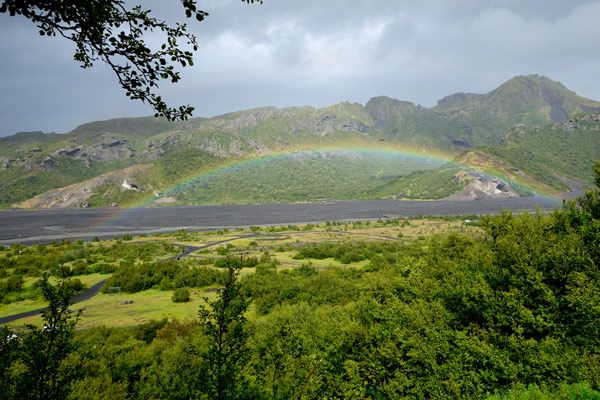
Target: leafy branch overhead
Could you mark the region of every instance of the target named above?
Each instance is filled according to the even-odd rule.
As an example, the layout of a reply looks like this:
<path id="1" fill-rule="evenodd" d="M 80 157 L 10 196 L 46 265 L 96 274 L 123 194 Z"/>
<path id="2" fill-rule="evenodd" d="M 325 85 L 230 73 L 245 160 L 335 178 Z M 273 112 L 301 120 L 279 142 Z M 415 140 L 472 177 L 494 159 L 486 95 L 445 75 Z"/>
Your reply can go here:
<path id="1" fill-rule="evenodd" d="M 168 80 L 174 83 L 180 81 L 180 75 L 174 66 L 193 66 L 193 52 L 198 50 L 197 38 L 189 32 L 186 24 L 169 25 L 165 21 L 151 16 L 151 10 L 145 10 L 139 5 L 128 10 L 124 0 L 49 0 L 32 2 L 23 0 L 3 0 L 0 6 L 0 12 L 8 13 L 12 16 L 21 15 L 35 23 L 41 36 L 60 36 L 75 43 L 76 49 L 74 56 L 75 60 L 81 63 L 82 68 L 89 68 L 97 61 L 103 61 L 114 71 L 120 84 L 129 98 L 149 103 L 155 109 L 155 116 L 163 116 L 170 120 L 184 120 L 191 116 L 194 108 L 188 105 L 170 108 L 156 91 L 159 80 Z M 196 0 L 180 0 L 186 17 L 202 21 L 209 13 L 198 9 Z M 159 30 L 165 37 L 165 42 L 156 49 L 151 48 L 144 39 L 147 33 Z M 246 3 L 262 3 L 262 0 L 241 0 Z"/>

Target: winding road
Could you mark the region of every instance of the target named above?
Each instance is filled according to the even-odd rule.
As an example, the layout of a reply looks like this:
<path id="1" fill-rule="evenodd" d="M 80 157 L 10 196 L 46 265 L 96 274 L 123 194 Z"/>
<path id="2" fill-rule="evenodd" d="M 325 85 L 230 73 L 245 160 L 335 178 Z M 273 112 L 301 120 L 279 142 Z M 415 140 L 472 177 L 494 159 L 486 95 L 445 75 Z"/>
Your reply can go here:
<path id="1" fill-rule="evenodd" d="M 260 236 L 260 233 L 252 233 L 250 234 L 237 235 L 231 238 L 207 243 L 201 246 L 191 246 L 187 245 L 185 246 L 189 253 L 187 254 L 182 257 L 189 257 L 189 254 L 198 250 L 225 243 L 242 238 L 248 238 Z M 105 279 L 91 286 L 88 290 L 73 297 L 73 304 L 87 300 L 98 294 L 106 281 Z M 0 326 L 20 319 L 38 315 L 48 309 L 47 307 L 3 317 L 0 318 Z M 162 261 L 178 259 L 182 256 L 182 254 L 170 257 Z"/>
<path id="2" fill-rule="evenodd" d="M 106 281 L 107 280 L 102 280 L 91 287 L 85 292 L 75 295 L 72 300 L 73 304 L 87 300 L 99 293 L 100 290 Z M 38 315 L 43 312 L 47 310 L 47 308 L 43 308 L 35 310 L 12 315 L 0 318 L 0 326 L 14 321 L 19 319 Z"/>

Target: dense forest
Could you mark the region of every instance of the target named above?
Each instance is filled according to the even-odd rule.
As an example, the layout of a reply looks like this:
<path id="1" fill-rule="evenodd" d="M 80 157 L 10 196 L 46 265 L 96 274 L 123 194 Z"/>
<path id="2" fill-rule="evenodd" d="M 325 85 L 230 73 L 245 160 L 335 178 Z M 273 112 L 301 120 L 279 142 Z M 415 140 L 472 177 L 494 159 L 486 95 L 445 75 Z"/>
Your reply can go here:
<path id="1" fill-rule="evenodd" d="M 301 267 L 279 270 L 277 259 L 265 250 L 257 257 L 233 253 L 233 246 L 218 248 L 221 257 L 157 262 L 150 254 L 174 255 L 179 251 L 167 243 L 133 244 L 129 236 L 96 250 L 82 242 L 29 247 L 23 253 L 31 263 L 17 261 L 18 246 L 2 250 L 2 301 L 12 302 L 23 288 L 22 277 L 41 275 L 33 289 L 49 303 L 42 326 L 5 329 L 0 344 L 0 396 L 9 399 L 71 398 L 76 399 L 338 399 L 461 398 L 517 399 L 562 398 L 600 398 L 600 190 L 596 189 L 548 214 L 542 212 L 485 216 L 476 221 L 478 232 L 436 234 L 413 241 L 386 241 L 318 242 L 290 248 Z M 191 287 L 216 287 L 216 294 L 200 305 L 196 318 L 152 320 L 129 328 L 96 327 L 77 330 L 82 311 L 71 312 L 71 298 L 79 288 L 71 278 L 101 272 L 102 268 L 110 269 L 104 291 L 116 286 L 129 293 L 154 288 L 173 291 L 173 302 L 186 302 Z M 310 260 L 334 259 L 339 265 L 329 268 L 316 267 Z M 91 261 L 64 268 L 65 257 L 77 260 L 88 257 Z M 596 183 L 600 189 L 600 162 L 594 164 Z"/>

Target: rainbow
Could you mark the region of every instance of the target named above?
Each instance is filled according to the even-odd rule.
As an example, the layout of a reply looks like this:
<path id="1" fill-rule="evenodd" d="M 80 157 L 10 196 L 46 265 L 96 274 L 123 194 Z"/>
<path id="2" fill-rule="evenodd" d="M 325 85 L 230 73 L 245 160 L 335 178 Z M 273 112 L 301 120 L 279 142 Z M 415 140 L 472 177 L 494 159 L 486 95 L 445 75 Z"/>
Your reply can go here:
<path id="1" fill-rule="evenodd" d="M 436 166 L 460 166 L 455 160 L 455 155 L 446 153 L 429 153 L 404 147 L 392 147 L 388 146 L 384 147 L 346 146 L 342 147 L 330 146 L 322 146 L 283 152 L 272 153 L 232 161 L 214 169 L 186 177 L 170 187 L 162 191 L 161 197 L 168 197 L 171 193 L 176 192 L 184 187 L 193 185 L 217 176 L 270 163 L 291 159 L 295 159 L 318 154 L 327 154 L 345 156 L 354 155 L 367 158 L 368 157 L 409 160 Z M 102 224 L 91 227 L 89 237 L 93 237 L 96 233 L 100 233 L 116 223 L 124 217 L 132 214 L 142 207 L 148 207 L 158 198 L 152 193 L 145 197 L 140 201 L 129 208 L 124 209 Z M 499 178 L 494 173 L 479 170 L 478 172 L 493 178 Z M 538 195 L 540 195 L 530 188 L 525 188 Z M 508 184 L 515 185 L 514 181 Z"/>
<path id="2" fill-rule="evenodd" d="M 226 174 L 240 170 L 254 167 L 270 163 L 318 154 L 327 154 L 343 156 L 354 155 L 365 157 L 369 157 L 395 159 L 400 159 L 441 166 L 451 164 L 452 160 L 448 157 L 433 155 L 411 151 L 396 151 L 388 149 L 368 148 L 332 147 L 328 148 L 324 148 L 301 150 L 293 152 L 282 152 L 235 161 L 209 171 L 206 171 L 183 180 L 164 191 L 163 196 L 167 196 L 171 193 L 175 192 L 184 187 L 195 184 L 213 177 Z M 154 200 L 153 198 L 147 198 L 135 205 L 135 207 L 146 206 Z"/>

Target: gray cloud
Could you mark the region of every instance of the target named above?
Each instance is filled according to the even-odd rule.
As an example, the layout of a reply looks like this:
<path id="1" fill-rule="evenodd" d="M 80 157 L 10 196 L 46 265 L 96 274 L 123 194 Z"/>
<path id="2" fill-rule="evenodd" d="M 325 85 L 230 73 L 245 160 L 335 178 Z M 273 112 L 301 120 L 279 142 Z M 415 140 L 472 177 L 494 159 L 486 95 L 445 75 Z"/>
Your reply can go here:
<path id="1" fill-rule="evenodd" d="M 210 116 L 240 109 L 269 105 L 283 106 L 300 105 L 324 106 L 346 100 L 365 103 L 370 97 L 383 94 L 432 107 L 440 97 L 459 91 L 488 92 L 515 75 L 538 73 L 560 81 L 580 95 L 600 100 L 600 44 L 596 41 L 600 34 L 600 1 L 516 0 L 475 0 L 402 2 L 397 0 L 356 1 L 328 0 L 266 0 L 263 5 L 245 5 L 237 0 L 206 0 L 201 5 L 211 14 L 204 23 L 191 25 L 201 44 L 194 68 L 183 69 L 183 81 L 177 85 L 164 84 L 161 88 L 166 98 L 175 104 L 193 104 L 198 116 Z M 67 131 L 87 121 L 124 116 L 150 115 L 153 111 L 144 105 L 127 100 L 108 69 L 100 64 L 90 70 L 82 70 L 72 59 L 73 46 L 59 39 L 41 38 L 29 21 L 0 14 L 0 34 L 4 39 L 0 45 L 0 107 L 0 136 L 26 130 Z M 176 20 L 181 13 L 176 1 L 153 0 L 142 3 L 167 20 Z"/>

